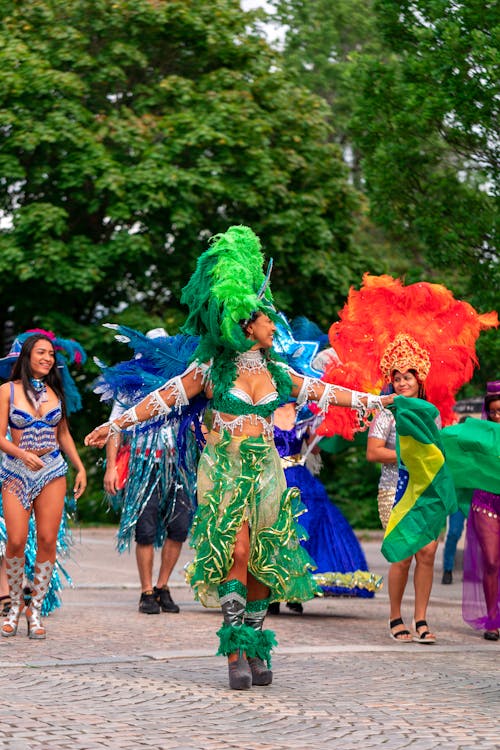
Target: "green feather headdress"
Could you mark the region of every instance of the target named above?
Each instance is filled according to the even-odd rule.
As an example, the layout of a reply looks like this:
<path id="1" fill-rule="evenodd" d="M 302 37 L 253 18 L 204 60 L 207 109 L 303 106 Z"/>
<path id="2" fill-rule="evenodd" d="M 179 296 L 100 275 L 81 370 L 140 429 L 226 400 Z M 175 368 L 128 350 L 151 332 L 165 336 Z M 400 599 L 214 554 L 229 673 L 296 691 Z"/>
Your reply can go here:
<path id="1" fill-rule="evenodd" d="M 189 314 L 182 330 L 186 334 L 200 336 L 200 343 L 195 353 L 195 359 L 206 360 L 213 356 L 220 349 L 232 350 L 236 353 L 249 349 L 252 343 L 244 334 L 239 322 L 251 319 L 252 314 L 259 311 L 275 319 L 276 315 L 269 285 L 269 272 L 266 277 L 263 272 L 264 257 L 261 248 L 260 240 L 250 228 L 245 226 L 231 226 L 226 232 L 212 237 L 208 248 L 200 257 L 192 277 L 182 292 L 181 302 L 188 306 Z"/>

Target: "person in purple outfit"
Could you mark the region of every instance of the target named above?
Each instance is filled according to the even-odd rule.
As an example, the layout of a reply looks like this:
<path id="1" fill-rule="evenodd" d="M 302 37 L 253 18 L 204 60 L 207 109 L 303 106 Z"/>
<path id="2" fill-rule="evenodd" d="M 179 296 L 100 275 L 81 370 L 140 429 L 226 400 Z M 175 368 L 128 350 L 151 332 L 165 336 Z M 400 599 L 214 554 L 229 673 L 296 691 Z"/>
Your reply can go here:
<path id="1" fill-rule="evenodd" d="M 500 472 L 499 473 L 498 494 L 475 489 L 468 517 L 464 556 L 463 595 L 462 608 L 463 620 L 477 630 L 484 630 L 483 636 L 486 640 L 498 641 L 500 636 Z M 500 425 L 500 379 L 487 384 L 482 417 Z"/>

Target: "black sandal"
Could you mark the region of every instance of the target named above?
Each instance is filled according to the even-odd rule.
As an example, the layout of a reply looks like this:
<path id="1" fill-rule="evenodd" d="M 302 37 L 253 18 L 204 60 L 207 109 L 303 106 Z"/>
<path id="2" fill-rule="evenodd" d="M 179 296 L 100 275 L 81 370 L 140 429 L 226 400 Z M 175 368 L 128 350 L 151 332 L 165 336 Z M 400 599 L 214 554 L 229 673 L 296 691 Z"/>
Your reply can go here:
<path id="1" fill-rule="evenodd" d="M 432 635 L 428 629 L 427 621 L 423 620 L 420 620 L 416 622 L 414 620 L 414 628 L 417 634 L 413 636 L 413 641 L 424 644 L 433 644 L 436 642 L 436 638 Z M 418 632 L 418 628 L 425 627 L 426 629 L 421 633 Z"/>
<path id="2" fill-rule="evenodd" d="M 484 639 L 491 641 L 498 641 L 500 637 L 499 631 L 498 629 L 496 630 L 485 630 L 483 636 Z"/>
<path id="3" fill-rule="evenodd" d="M 10 595 L 0 596 L 0 616 L 3 617 L 7 616 L 11 608 L 11 604 L 12 604 L 11 600 Z"/>
<path id="4" fill-rule="evenodd" d="M 401 636 L 411 635 L 410 631 L 406 629 L 406 628 L 395 633 L 391 632 L 393 628 L 399 625 L 405 625 L 401 617 L 389 620 L 389 634 L 392 639 L 398 642 L 403 643 L 412 643 L 412 639 L 404 638 Z"/>

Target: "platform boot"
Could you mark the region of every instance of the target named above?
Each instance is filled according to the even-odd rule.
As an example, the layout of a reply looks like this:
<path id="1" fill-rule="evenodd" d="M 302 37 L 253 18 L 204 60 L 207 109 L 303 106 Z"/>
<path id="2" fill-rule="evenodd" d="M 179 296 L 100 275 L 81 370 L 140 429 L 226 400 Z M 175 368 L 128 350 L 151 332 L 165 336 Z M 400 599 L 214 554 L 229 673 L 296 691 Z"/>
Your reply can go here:
<path id="1" fill-rule="evenodd" d="M 229 685 L 231 689 L 240 690 L 250 689 L 252 684 L 252 673 L 246 657 L 246 651 L 254 651 L 256 637 L 253 629 L 243 623 L 246 603 L 246 586 L 236 579 L 231 579 L 219 585 L 218 590 L 220 602 L 224 620 L 221 629 L 217 632 L 220 642 L 217 654 L 229 656 L 237 653 L 238 657 L 235 661 L 228 661 Z"/>
<path id="2" fill-rule="evenodd" d="M 34 581 L 30 603 L 26 613 L 28 628 L 28 636 L 32 639 L 41 640 L 46 638 L 46 631 L 44 627 L 41 623 L 41 611 L 43 600 L 48 589 L 51 580 L 54 563 L 49 560 L 44 562 L 36 561 L 34 576 Z"/>
<path id="3" fill-rule="evenodd" d="M 252 675 L 252 685 L 265 686 L 272 683 L 273 675 L 271 668 L 271 651 L 277 644 L 274 632 L 270 630 L 263 630 L 263 624 L 267 611 L 269 603 L 269 598 L 261 600 L 248 601 L 246 607 L 244 618 L 244 623 L 253 629 L 257 636 L 254 649 L 248 651 L 248 662 L 250 666 Z"/>

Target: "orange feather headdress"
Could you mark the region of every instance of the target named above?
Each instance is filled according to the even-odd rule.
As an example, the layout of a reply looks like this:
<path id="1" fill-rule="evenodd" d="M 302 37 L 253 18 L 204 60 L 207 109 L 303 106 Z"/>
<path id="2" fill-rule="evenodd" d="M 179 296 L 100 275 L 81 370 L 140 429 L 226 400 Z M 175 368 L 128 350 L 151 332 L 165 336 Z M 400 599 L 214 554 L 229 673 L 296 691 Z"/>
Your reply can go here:
<path id="1" fill-rule="evenodd" d="M 455 420 L 453 409 L 456 394 L 461 387 L 470 380 L 477 362 L 475 345 L 481 331 L 499 325 L 497 312 L 480 314 L 467 302 L 456 300 L 451 291 L 442 285 L 420 282 L 405 286 L 402 281 L 387 275 L 375 276 L 365 273 L 360 291 L 351 288 L 347 301 L 329 332 L 329 340 L 343 364 L 328 366 L 323 376 L 326 381 L 361 390 L 377 393 L 390 381 L 392 370 L 415 369 L 421 382 L 425 382 L 427 399 L 440 409 L 443 425 L 452 424 Z M 328 435 L 339 434 L 349 439 L 353 437 L 356 427 L 356 417 L 349 410 L 331 407 L 318 430 L 319 434 Z"/>

